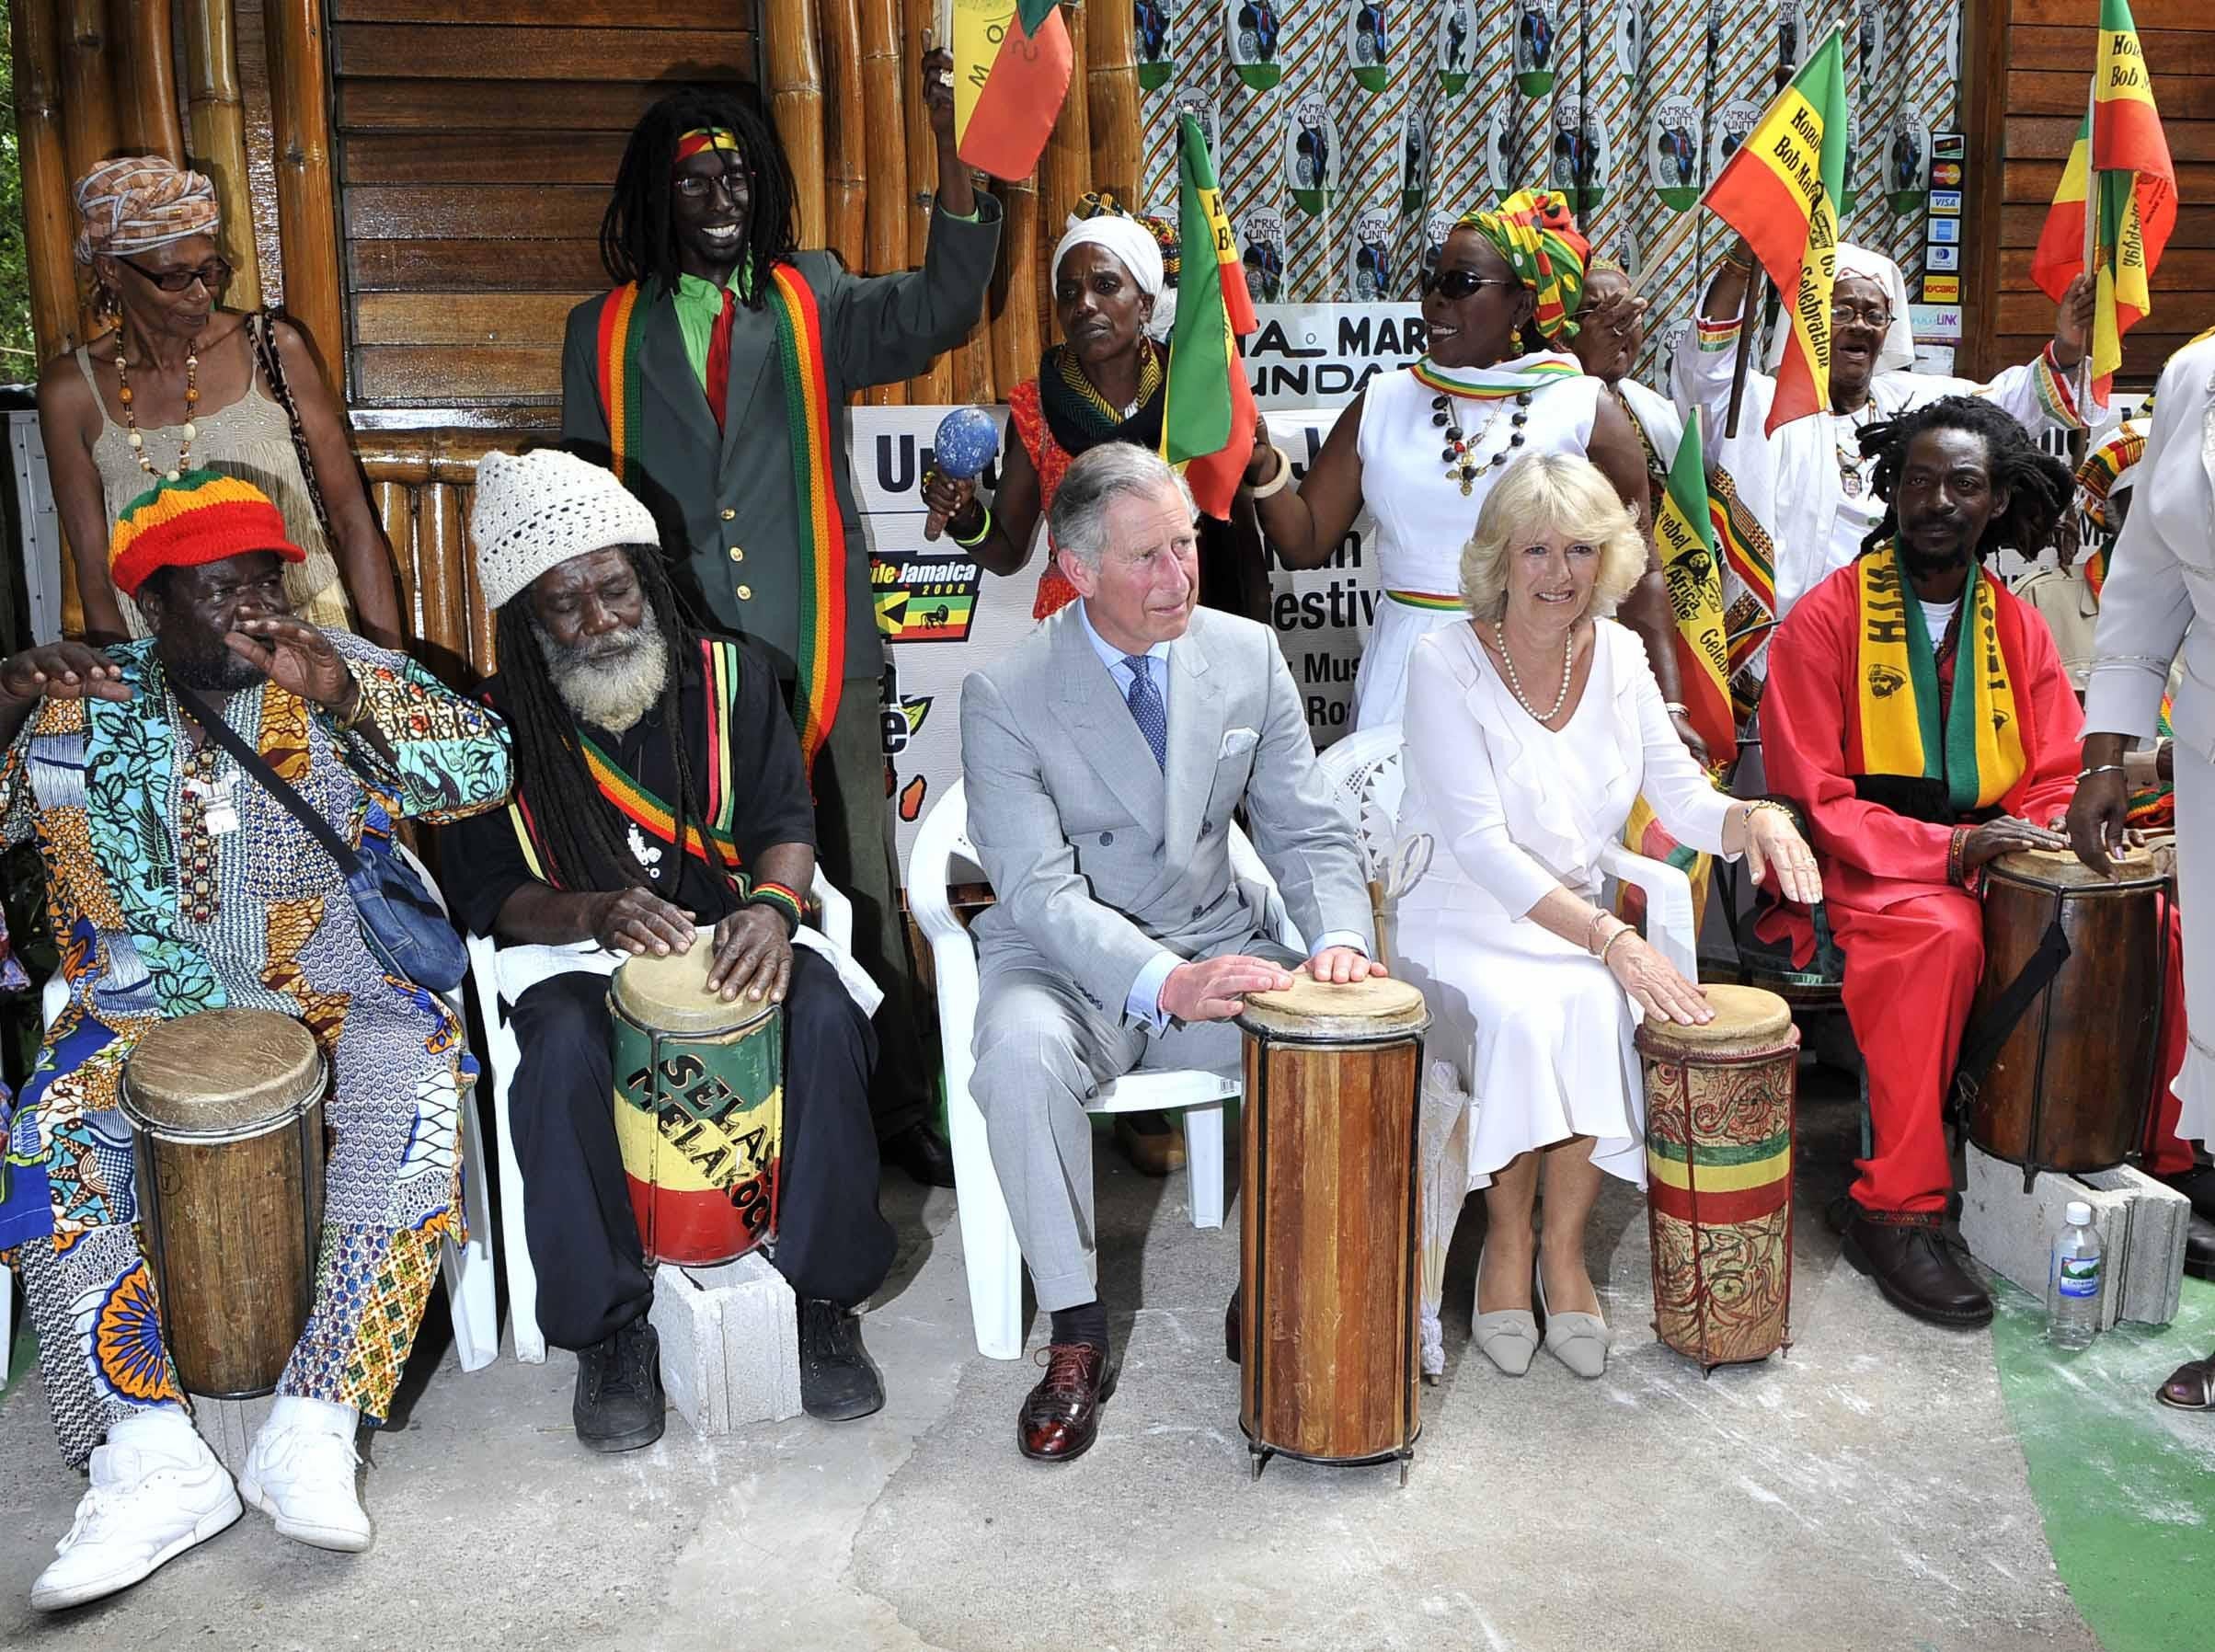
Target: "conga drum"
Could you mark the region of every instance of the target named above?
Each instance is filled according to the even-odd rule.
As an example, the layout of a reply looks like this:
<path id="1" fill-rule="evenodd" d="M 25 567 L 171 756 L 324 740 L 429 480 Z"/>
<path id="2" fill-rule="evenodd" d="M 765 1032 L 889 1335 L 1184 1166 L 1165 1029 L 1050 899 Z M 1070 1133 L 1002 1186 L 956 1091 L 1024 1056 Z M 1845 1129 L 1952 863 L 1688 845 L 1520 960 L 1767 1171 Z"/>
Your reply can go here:
<path id="1" fill-rule="evenodd" d="M 632 957 L 617 969 L 611 983 L 614 1110 L 620 1152 L 646 1262 L 707 1267 L 734 1260 L 774 1235 L 782 1119 L 783 1021 L 781 1007 L 764 1001 L 726 1001 L 706 985 L 713 949 L 703 942 L 682 955 Z"/>
<path id="2" fill-rule="evenodd" d="M 2139 1152 L 2155 1082 L 2168 957 L 2163 876 L 2146 855 L 2117 856 L 2113 881 L 2091 870 L 2068 851 L 2026 850 L 2001 856 L 1986 868 L 1983 906 L 1985 965 L 1963 1046 L 1958 1084 L 1969 1137 L 1985 1153 L 2024 1167 L 2027 1187 L 2042 1169 L 2078 1174 L 2112 1168 Z"/>
<path id="3" fill-rule="evenodd" d="M 303 1025 L 273 1011 L 225 1007 L 164 1021 L 142 1038 L 125 1061 L 121 1106 L 134 1132 L 135 1191 L 142 1245 L 153 1270 L 165 1342 L 187 1392 L 221 1399 L 248 1399 L 273 1391 L 311 1311 L 324 1201 L 326 1067 L 315 1039 Z"/>
<path id="4" fill-rule="evenodd" d="M 1417 1177 L 1423 1038 L 1429 1014 L 1417 990 L 1386 978 L 1339 986 L 1299 977 L 1290 990 L 1252 994 L 1237 1021 L 1244 1033 L 1241 1418 L 1257 1478 L 1273 1453 L 1334 1465 L 1400 1461 L 1403 1484 L 1419 1430 L 1417 1345 L 1419 1211 Z"/>
<path id="5" fill-rule="evenodd" d="M 1635 1034 L 1645 1073 L 1648 1222 L 1657 1334 L 1666 1345 L 1711 1371 L 1719 1364 L 1760 1359 L 1788 1347 L 1792 1254 L 1792 1176 L 1798 1033 L 1784 998 L 1760 988 L 1713 984 L 1704 989 L 1715 1017 L 1705 1025 L 1685 1026 L 1648 1016 Z"/>

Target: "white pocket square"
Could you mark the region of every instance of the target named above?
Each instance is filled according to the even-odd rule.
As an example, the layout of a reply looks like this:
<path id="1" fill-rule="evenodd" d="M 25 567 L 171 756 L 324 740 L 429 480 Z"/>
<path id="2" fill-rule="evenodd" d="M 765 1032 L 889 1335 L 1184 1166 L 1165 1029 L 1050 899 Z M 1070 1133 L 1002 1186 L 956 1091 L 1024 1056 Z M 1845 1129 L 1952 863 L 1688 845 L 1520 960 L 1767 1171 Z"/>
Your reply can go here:
<path id="1" fill-rule="evenodd" d="M 1257 745 L 1259 737 L 1257 731 L 1251 728 L 1240 727 L 1229 729 L 1223 735 L 1219 751 L 1219 760 L 1250 750 Z"/>

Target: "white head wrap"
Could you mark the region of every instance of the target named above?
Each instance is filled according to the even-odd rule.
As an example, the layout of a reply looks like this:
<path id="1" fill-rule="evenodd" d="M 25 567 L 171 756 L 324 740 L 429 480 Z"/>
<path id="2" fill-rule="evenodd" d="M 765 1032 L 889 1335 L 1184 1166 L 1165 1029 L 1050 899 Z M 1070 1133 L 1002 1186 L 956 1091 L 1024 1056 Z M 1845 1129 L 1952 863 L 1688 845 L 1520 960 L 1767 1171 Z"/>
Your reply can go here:
<path id="1" fill-rule="evenodd" d="M 1837 276 L 1852 275 L 1876 281 L 1883 289 L 1892 320 L 1877 352 L 1873 373 L 1911 370 L 1916 361 L 1910 315 L 1910 298 L 1903 274 L 1894 260 L 1854 245 L 1842 242 L 1837 248 Z M 1782 363 L 1789 327 L 1782 316 L 1766 347 L 1766 370 L 1773 373 Z"/>
<path id="2" fill-rule="evenodd" d="M 1067 231 L 1054 248 L 1049 277 L 1057 283 L 1062 260 L 1073 248 L 1088 244 L 1102 246 L 1120 261 L 1141 291 L 1154 299 L 1153 314 L 1146 330 L 1155 338 L 1165 338 L 1175 313 L 1175 293 L 1165 291 L 1165 274 L 1159 244 L 1148 229 L 1132 217 L 1117 213 L 1103 213 L 1085 218 L 1070 217 Z"/>
<path id="3" fill-rule="evenodd" d="M 537 577 L 574 557 L 614 545 L 660 544 L 652 512 L 606 468 L 557 449 L 545 448 L 514 456 L 488 451 L 477 465 L 470 530 L 476 547 L 480 587 L 488 608 L 497 610 L 533 584 Z"/>

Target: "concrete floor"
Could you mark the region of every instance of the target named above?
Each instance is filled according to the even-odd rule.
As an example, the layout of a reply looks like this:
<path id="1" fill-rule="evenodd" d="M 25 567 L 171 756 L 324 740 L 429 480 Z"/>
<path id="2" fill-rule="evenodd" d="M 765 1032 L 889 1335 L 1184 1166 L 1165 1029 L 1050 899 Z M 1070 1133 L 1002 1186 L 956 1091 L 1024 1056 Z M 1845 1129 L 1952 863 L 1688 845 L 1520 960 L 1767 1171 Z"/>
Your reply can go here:
<path id="1" fill-rule="evenodd" d="M 1650 1336 L 1646 1228 L 1635 1192 L 1612 1183 L 1593 1222 L 1590 1249 L 1617 1342 L 1608 1376 L 1585 1384 L 1544 1355 L 1524 1380 L 1504 1379 L 1464 1345 L 1477 1221 L 1473 1204 L 1449 1279 L 1447 1381 L 1425 1392 L 1426 1430 L 1406 1490 L 1390 1469 L 1329 1470 L 1280 1460 L 1252 1484 L 1220 1324 L 1238 1265 L 1235 1230 L 1191 1230 L 1181 1181 L 1139 1178 L 1102 1142 L 1103 1285 L 1126 1357 L 1121 1386 L 1091 1456 L 1058 1471 L 1023 1463 L 1013 1449 L 1013 1414 L 1037 1370 L 974 1354 L 952 1200 L 888 1179 L 887 1201 L 909 1243 L 866 1335 L 890 1389 L 883 1414 L 835 1428 L 800 1418 L 704 1447 L 676 1417 L 658 1447 L 614 1460 L 583 1454 L 568 1437 L 569 1358 L 463 1374 L 451 1357 L 416 1361 L 404 1415 L 369 1446 L 364 1498 L 380 1529 L 370 1555 L 339 1557 L 284 1542 L 251 1509 L 238 1525 L 124 1595 L 53 1621 L 29 1612 L 25 1597 L 83 1486 L 53 1456 L 35 1380 L 0 1404 L 0 1645 L 45 1648 L 169 1645 L 201 1635 L 226 1647 L 944 1648 L 962 1652 L 1041 1647 L 1928 1648 L 1933 1652 L 2096 1647 L 2054 1573 L 1997 1385 L 1988 1334 L 1950 1334 L 1907 1321 L 1842 1262 L 1819 1211 L 1845 1179 L 1851 1106 L 1804 1103 L 1792 1354 L 1704 1379 Z"/>

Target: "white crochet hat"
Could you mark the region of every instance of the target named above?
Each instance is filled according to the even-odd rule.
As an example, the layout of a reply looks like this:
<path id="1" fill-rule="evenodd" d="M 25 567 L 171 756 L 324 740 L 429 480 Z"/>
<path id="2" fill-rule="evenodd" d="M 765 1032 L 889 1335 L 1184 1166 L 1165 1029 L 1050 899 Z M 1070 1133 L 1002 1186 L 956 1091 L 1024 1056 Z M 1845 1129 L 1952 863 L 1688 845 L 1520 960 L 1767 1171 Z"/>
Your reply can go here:
<path id="1" fill-rule="evenodd" d="M 477 468 L 470 530 L 476 545 L 480 586 L 488 608 L 497 610 L 550 569 L 573 557 L 613 545 L 660 544 L 660 535 L 652 513 L 605 468 L 557 449 L 546 448 L 513 456 L 495 452 L 485 453 Z"/>

